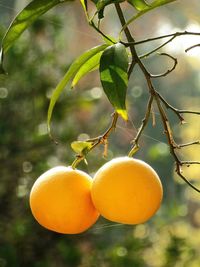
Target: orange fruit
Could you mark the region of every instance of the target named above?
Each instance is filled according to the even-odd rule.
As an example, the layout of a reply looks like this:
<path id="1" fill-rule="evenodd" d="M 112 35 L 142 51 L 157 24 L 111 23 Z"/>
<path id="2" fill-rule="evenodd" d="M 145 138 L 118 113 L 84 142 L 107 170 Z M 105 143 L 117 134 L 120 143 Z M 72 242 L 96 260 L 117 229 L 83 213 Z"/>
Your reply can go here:
<path id="1" fill-rule="evenodd" d="M 79 170 L 74 170 L 70 167 L 58 166 L 49 170 L 40 176 L 35 182 L 31 190 L 30 197 L 30 205 L 32 213 L 36 220 L 43 226 L 48 229 L 59 233 L 70 234 L 75 234 L 80 233 L 86 230 L 95 223 L 99 215 L 92 202 L 90 193 L 92 184 L 92 178 L 84 172 Z"/>
<path id="2" fill-rule="evenodd" d="M 153 216 L 160 206 L 163 194 L 162 184 L 158 176 L 151 166 L 140 160 L 127 157 L 119 157 L 108 162 L 98 170 L 94 177 L 91 193 L 92 199 L 95 206 L 102 216 L 109 220 L 120 223 L 129 224 L 138 224 L 146 221 Z"/>

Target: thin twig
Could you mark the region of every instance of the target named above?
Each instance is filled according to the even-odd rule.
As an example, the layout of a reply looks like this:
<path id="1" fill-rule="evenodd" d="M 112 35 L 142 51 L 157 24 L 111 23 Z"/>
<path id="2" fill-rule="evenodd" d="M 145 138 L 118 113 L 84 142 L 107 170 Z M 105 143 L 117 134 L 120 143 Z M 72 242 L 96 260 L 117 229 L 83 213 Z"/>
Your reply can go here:
<path id="1" fill-rule="evenodd" d="M 104 154 L 107 148 L 108 142 L 107 140 L 112 131 L 114 131 L 115 130 L 118 118 L 118 113 L 116 112 L 115 111 L 112 115 L 112 120 L 111 124 L 105 132 L 101 135 L 97 137 L 91 139 L 87 139 L 86 142 L 91 142 L 92 144 L 92 145 L 87 151 L 85 154 L 78 154 L 76 157 L 76 158 L 71 165 L 71 166 L 74 170 L 78 164 L 83 160 L 85 159 L 86 154 L 87 154 L 96 147 L 101 144 L 103 144 L 107 147 L 106 148 L 104 151 Z"/>
<path id="2" fill-rule="evenodd" d="M 182 170 L 180 164 L 176 163 L 176 169 L 177 175 L 181 178 L 192 188 L 196 191 L 200 193 L 200 189 L 199 189 L 193 185 L 193 184 L 189 182 L 187 178 L 182 174 Z"/>
<path id="3" fill-rule="evenodd" d="M 200 164 L 200 161 L 181 161 L 181 165 L 188 165 L 188 166 L 192 165 L 196 165 Z"/>
<path id="4" fill-rule="evenodd" d="M 153 105 L 151 109 L 152 122 L 152 126 L 155 127 L 156 125 L 156 118 L 155 113 Z"/>
<path id="5" fill-rule="evenodd" d="M 167 45 L 169 43 L 174 39 L 175 39 L 175 36 L 174 36 L 167 41 L 157 47 L 151 51 L 145 54 L 140 56 L 140 59 L 146 58 L 152 54 L 159 50 L 163 47 Z"/>
<path id="6" fill-rule="evenodd" d="M 172 56 L 167 53 L 157 53 L 160 55 L 166 56 L 170 58 L 174 61 L 174 63 L 171 69 L 169 69 L 165 72 L 157 75 L 152 75 L 151 73 L 151 78 L 155 78 L 164 77 L 166 76 L 173 71 L 174 71 L 178 63 L 177 59 L 176 58 Z"/>
<path id="7" fill-rule="evenodd" d="M 195 145 L 200 145 L 200 141 L 198 140 L 196 141 L 195 141 L 183 144 L 179 144 L 177 148 L 181 148 L 190 146 Z"/>
<path id="8" fill-rule="evenodd" d="M 157 94 L 162 101 L 165 105 L 168 108 L 175 112 L 176 114 L 180 119 L 183 124 L 185 122 L 183 117 L 179 114 L 189 114 L 200 115 L 200 111 L 185 110 L 181 110 L 174 107 L 165 100 L 160 94 L 160 93 L 157 92 Z"/>
<path id="9" fill-rule="evenodd" d="M 200 111 L 184 110 L 176 110 L 180 113 L 191 114 L 200 115 Z"/>
<path id="10" fill-rule="evenodd" d="M 177 37 L 185 35 L 195 35 L 200 36 L 200 33 L 198 32 L 193 32 L 186 31 L 182 32 L 177 32 L 170 34 L 160 36 L 146 39 L 138 41 L 130 42 L 126 43 L 121 41 L 126 47 L 135 46 L 154 41 L 167 38 L 171 38 L 165 42 L 157 47 L 155 48 L 151 51 L 145 54 L 140 56 L 140 59 L 146 58 L 147 57 L 159 50 L 163 47 L 167 45 L 167 44 L 171 42 Z M 200 46 L 200 44 L 196 44 L 196 45 L 190 47 L 185 50 L 185 52 L 187 52 L 192 49 L 197 47 Z"/>
<path id="11" fill-rule="evenodd" d="M 200 44 L 195 44 L 197 45 L 194 45 L 190 47 L 185 50 L 186 53 L 192 49 L 193 49 L 200 46 Z"/>
<path id="12" fill-rule="evenodd" d="M 160 93 L 157 92 L 157 95 L 166 107 L 167 109 L 171 109 L 177 116 L 182 124 L 185 122 L 184 118 L 181 116 L 179 110 L 174 107 L 170 104 L 162 97 Z"/>
<path id="13" fill-rule="evenodd" d="M 102 139 L 107 139 L 110 134 L 113 130 L 115 130 L 118 118 L 118 113 L 116 112 L 115 111 L 112 115 L 113 117 L 110 127 L 106 130 L 102 137 Z"/>
<path id="14" fill-rule="evenodd" d="M 179 36 L 186 35 L 195 35 L 200 36 L 200 33 L 198 32 L 194 32 L 185 31 L 181 32 L 177 32 L 165 35 L 157 36 L 158 37 L 149 38 L 142 40 L 134 42 L 129 42 L 128 40 L 128 43 L 124 42 L 122 42 L 124 45 L 128 47 L 129 46 L 134 45 L 134 46 L 142 44 L 152 42 L 150 41 L 155 41 L 161 39 L 172 37 L 175 38 Z"/>
<path id="15" fill-rule="evenodd" d="M 114 44 L 116 43 L 111 39 L 98 28 L 100 27 L 97 27 L 93 21 L 92 19 L 89 23 L 89 25 L 93 28 L 99 33 L 103 36 L 101 37 L 103 37 L 109 41 L 110 42 Z"/>
<path id="16" fill-rule="evenodd" d="M 168 142 L 170 146 L 170 151 L 172 155 L 173 155 L 176 160 L 176 161 L 180 163 L 180 161 L 177 156 L 174 150 L 174 149 L 178 147 L 177 146 L 176 142 L 174 140 L 173 135 L 168 118 L 164 109 L 162 105 L 158 96 L 156 94 L 156 100 L 159 111 L 161 115 L 162 120 L 165 131 L 166 137 L 167 135 Z"/>
<path id="17" fill-rule="evenodd" d="M 134 145 L 132 149 L 130 151 L 128 155 L 130 157 L 131 157 L 136 153 L 139 148 L 139 140 L 142 133 L 148 122 L 150 114 L 151 114 L 151 109 L 153 100 L 153 96 L 151 95 L 150 97 L 147 105 L 145 117 L 143 119 L 138 131 L 137 132 L 136 136 L 132 142 L 133 144 L 134 142 Z"/>

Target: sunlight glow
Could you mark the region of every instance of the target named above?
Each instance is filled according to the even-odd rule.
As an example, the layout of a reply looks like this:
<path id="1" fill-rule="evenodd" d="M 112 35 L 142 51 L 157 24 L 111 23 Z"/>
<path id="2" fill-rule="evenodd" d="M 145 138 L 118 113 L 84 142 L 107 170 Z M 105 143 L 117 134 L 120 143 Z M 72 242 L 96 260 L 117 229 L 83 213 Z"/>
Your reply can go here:
<path id="1" fill-rule="evenodd" d="M 176 54 L 176 55 L 181 54 L 185 56 L 186 57 L 195 57 L 196 60 L 200 60 L 200 47 L 195 47 L 197 48 L 192 49 L 186 53 L 185 54 L 185 50 L 194 45 L 199 44 L 200 44 L 200 34 L 199 36 L 195 35 L 194 36 L 190 35 L 184 35 L 176 38 L 166 46 L 166 52 Z M 200 32 L 200 25 L 195 22 L 191 22 L 185 29 L 175 28 L 173 26 L 169 21 L 164 21 L 162 25 L 161 24 L 157 32 L 158 35 L 163 35 L 171 33 L 187 31 L 192 32 Z"/>

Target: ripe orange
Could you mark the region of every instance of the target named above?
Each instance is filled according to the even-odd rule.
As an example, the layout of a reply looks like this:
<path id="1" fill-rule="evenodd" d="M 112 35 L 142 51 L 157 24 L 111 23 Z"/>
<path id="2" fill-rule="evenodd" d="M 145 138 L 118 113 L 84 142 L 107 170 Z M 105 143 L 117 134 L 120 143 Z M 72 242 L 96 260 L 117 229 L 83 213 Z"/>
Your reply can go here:
<path id="1" fill-rule="evenodd" d="M 95 223 L 99 215 L 92 202 L 90 192 L 92 184 L 92 178 L 87 174 L 82 171 L 74 170 L 70 167 L 58 166 L 49 170 L 40 176 L 33 185 L 30 195 L 30 205 L 32 213 L 35 218 L 41 225 L 50 230 L 61 233 L 68 234 L 74 234 L 82 232 L 89 228 L 89 227 Z"/>
<path id="2" fill-rule="evenodd" d="M 108 162 L 98 170 L 94 177 L 91 193 L 92 199 L 95 206 L 102 216 L 112 221 L 127 224 L 136 224 L 143 223 L 153 216 L 160 206 L 163 194 L 162 184 L 158 176 L 151 166 L 140 160 L 127 157 L 119 157 Z"/>

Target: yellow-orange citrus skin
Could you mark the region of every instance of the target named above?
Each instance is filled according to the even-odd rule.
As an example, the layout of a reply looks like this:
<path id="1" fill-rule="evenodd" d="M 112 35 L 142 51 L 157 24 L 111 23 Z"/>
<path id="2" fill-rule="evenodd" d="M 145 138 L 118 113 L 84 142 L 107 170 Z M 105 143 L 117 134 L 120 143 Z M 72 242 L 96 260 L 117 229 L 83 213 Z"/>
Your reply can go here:
<path id="1" fill-rule="evenodd" d="M 162 200 L 163 191 L 161 182 L 157 174 L 153 169 L 153 168 L 143 161 L 127 157 L 119 157 L 108 162 L 98 170 L 94 177 L 91 193 L 92 199 L 95 206 L 102 216 L 109 220 L 120 223 L 129 224 L 136 224 L 143 223 L 152 217 L 159 208 Z"/>
<path id="2" fill-rule="evenodd" d="M 58 166 L 49 170 L 40 176 L 33 185 L 30 195 L 30 205 L 32 213 L 36 220 L 44 227 L 55 232 L 67 234 L 75 234 L 80 233 L 86 230 L 95 223 L 99 215 L 94 206 L 91 199 L 91 194 L 92 178 L 84 172 L 79 170 L 74 170 L 70 167 Z"/>

